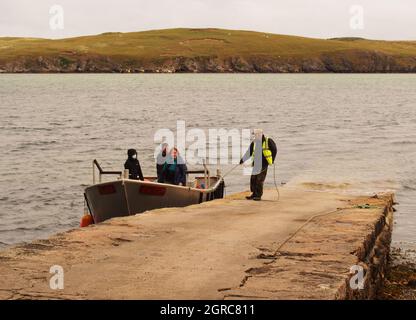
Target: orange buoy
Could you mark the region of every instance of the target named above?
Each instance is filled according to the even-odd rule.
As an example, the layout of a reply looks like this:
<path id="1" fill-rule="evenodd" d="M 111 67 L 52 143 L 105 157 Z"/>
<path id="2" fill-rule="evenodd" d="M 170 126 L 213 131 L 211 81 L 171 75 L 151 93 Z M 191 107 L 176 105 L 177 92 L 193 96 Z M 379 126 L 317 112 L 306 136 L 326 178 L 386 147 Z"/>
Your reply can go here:
<path id="1" fill-rule="evenodd" d="M 94 223 L 92 216 L 89 214 L 85 214 L 81 219 L 80 223 L 80 227 L 86 227 Z"/>

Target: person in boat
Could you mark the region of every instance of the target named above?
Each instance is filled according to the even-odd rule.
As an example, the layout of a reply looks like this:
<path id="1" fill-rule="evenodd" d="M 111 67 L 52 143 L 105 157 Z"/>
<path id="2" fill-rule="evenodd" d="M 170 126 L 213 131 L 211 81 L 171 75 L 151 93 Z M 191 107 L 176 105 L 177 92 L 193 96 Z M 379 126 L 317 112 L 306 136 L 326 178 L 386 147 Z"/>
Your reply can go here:
<path id="1" fill-rule="evenodd" d="M 275 159 L 277 154 L 277 148 L 275 142 L 271 138 L 264 136 L 262 129 L 254 129 L 254 139 L 251 144 L 249 148 L 240 161 L 240 164 L 242 164 L 246 161 L 251 158 L 253 167 L 251 176 L 250 181 L 250 189 L 252 193 L 251 195 L 246 197 L 249 201 L 250 200 L 260 201 L 263 194 L 263 190 L 264 182 L 266 178 L 267 174 L 268 166 L 274 164 Z"/>
<path id="2" fill-rule="evenodd" d="M 163 166 L 160 178 L 158 180 L 159 183 L 166 183 L 185 186 L 186 185 L 186 181 L 187 167 L 183 159 L 179 154 L 178 148 L 174 147 L 170 151 L 170 153 L 166 161 Z"/>
<path id="3" fill-rule="evenodd" d="M 161 146 L 160 152 L 158 154 L 156 160 L 156 166 L 157 176 L 158 182 L 161 178 L 161 177 L 164 165 L 167 159 L 168 153 L 168 147 L 169 147 L 167 143 L 163 143 Z"/>
<path id="4" fill-rule="evenodd" d="M 127 153 L 128 154 L 128 158 L 124 164 L 124 168 L 129 170 L 129 179 L 138 180 L 144 181 L 144 177 L 142 171 L 139 160 L 137 158 L 137 151 L 134 149 L 129 149 Z"/>

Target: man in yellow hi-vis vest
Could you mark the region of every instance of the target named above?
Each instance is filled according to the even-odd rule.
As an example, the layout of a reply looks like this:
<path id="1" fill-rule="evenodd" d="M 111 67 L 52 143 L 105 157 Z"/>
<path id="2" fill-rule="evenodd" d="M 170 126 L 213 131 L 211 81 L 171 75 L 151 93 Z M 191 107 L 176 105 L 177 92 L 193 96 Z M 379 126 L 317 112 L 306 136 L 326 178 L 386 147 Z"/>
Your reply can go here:
<path id="1" fill-rule="evenodd" d="M 263 187 L 265 179 L 266 179 L 268 166 L 274 164 L 275 159 L 277 154 L 277 148 L 275 142 L 271 138 L 265 137 L 261 129 L 254 129 L 254 139 L 249 148 L 240 161 L 240 164 L 242 164 L 246 161 L 251 158 L 253 167 L 251 175 L 250 184 L 250 189 L 252 193 L 250 196 L 246 197 L 249 201 L 250 200 L 260 201 L 263 194 Z"/>

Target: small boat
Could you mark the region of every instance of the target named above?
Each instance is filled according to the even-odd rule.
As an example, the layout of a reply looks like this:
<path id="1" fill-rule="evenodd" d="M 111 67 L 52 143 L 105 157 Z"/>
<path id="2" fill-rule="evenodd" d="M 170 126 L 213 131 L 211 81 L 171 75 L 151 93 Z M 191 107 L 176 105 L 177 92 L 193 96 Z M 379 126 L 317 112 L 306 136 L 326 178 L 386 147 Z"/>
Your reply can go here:
<path id="1" fill-rule="evenodd" d="M 138 214 L 150 210 L 171 207 L 183 207 L 225 197 L 224 196 L 224 181 L 218 170 L 216 176 L 211 176 L 206 166 L 204 164 L 204 170 L 188 171 L 187 186 L 182 186 L 160 183 L 158 183 L 156 177 L 145 177 L 145 181 L 135 180 L 128 179 L 128 172 L 114 171 L 104 171 L 95 159 L 93 162 L 93 184 L 85 189 L 84 197 L 90 214 L 94 223 L 99 223 L 115 217 L 120 217 Z M 103 175 L 118 175 L 117 180 L 106 182 L 101 182 Z M 97 168 L 99 173 L 99 181 L 96 185 L 95 180 Z M 191 175 L 204 174 L 203 176 L 195 176 L 191 179 Z"/>

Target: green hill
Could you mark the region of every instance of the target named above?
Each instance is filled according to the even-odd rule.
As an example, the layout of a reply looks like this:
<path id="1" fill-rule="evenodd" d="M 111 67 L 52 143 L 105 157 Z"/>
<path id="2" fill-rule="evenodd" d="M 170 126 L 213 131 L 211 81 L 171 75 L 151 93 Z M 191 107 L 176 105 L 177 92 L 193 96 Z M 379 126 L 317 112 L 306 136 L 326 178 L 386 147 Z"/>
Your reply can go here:
<path id="1" fill-rule="evenodd" d="M 0 38 L 0 72 L 416 72 L 416 41 L 378 41 L 355 38 L 315 39 L 255 32 L 215 29 L 169 29 L 128 33 L 107 33 L 98 35 L 55 40 L 31 38 Z"/>

